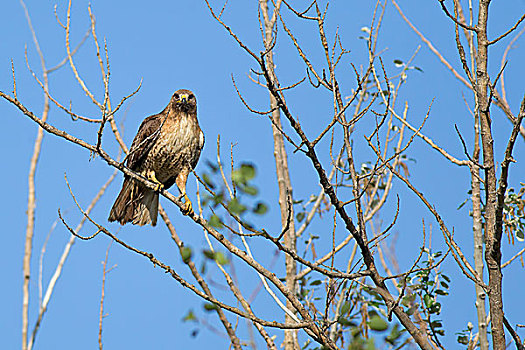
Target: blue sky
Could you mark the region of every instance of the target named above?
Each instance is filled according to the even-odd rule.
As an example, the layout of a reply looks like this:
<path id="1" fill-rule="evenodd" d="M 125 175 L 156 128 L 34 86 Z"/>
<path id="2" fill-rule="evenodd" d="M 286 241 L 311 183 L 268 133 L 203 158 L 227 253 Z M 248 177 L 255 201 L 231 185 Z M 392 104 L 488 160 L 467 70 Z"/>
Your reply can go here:
<path id="1" fill-rule="evenodd" d="M 198 97 L 199 119 L 207 141 L 196 172 L 206 171 L 205 159 L 215 160 L 217 134 L 221 135 L 223 156 L 228 157 L 230 144 L 234 142 L 236 162 L 251 161 L 258 166 L 257 187 L 271 211 L 257 222 L 276 231 L 279 220 L 270 125 L 266 119 L 250 114 L 239 100 L 231 81 L 232 74 L 248 100 L 261 109 L 267 108 L 267 94 L 246 77 L 254 63 L 211 17 L 203 1 L 168 1 L 146 2 L 99 1 L 91 5 L 97 20 L 98 39 L 106 38 L 110 56 L 112 103 L 134 90 L 143 78 L 141 91 L 122 109 L 117 122 L 123 121 L 125 142 L 129 145 L 142 119 L 163 109 L 175 89 L 191 88 Z M 228 340 L 203 327 L 196 337 L 190 336 L 196 325 L 180 321 L 190 308 L 217 327 L 216 317 L 202 311 L 202 302 L 144 259 L 113 244 L 108 265 L 118 265 L 108 276 L 106 288 L 105 348 L 185 349 L 206 347 L 227 348 Z M 472 149 L 471 121 L 462 94 L 472 105 L 470 92 L 453 77 L 402 20 L 393 6 L 389 3 L 379 41 L 388 73 L 397 73 L 393 59 L 408 60 L 419 45 L 423 45 L 413 63 L 424 71 L 412 71 L 399 98 L 398 107 L 409 101 L 409 120 L 418 125 L 435 97 L 431 115 L 423 131 L 458 158 L 464 159 L 462 148 L 453 128 L 456 123 Z M 0 112 L 4 125 L 2 138 L 4 198 L 0 205 L 1 218 L 5 224 L 0 240 L 3 250 L 0 260 L 5 285 L 0 291 L 0 339 L 6 349 L 20 348 L 22 265 L 26 219 L 27 175 L 37 126 L 5 101 L 0 101 Z M 96 348 L 102 264 L 109 240 L 102 236 L 91 241 L 75 243 L 35 344 L 41 349 Z M 100 159 L 91 159 L 86 151 L 52 135 L 45 135 L 37 176 L 37 209 L 33 272 L 37 269 L 40 249 L 61 208 L 74 226 L 80 218 L 63 180 L 66 173 L 80 203 L 86 206 L 112 172 Z M 414 184 L 433 201 L 468 257 L 472 252 L 471 225 L 467 207 L 455 210 L 468 194 L 469 171 L 453 167 L 417 139 L 407 154 L 418 161 L 409 166 Z M 28 47 L 29 64 L 40 75 L 40 66 L 19 1 L 4 1 L 0 15 L 0 30 L 5 34 L 0 42 L 0 90 L 12 91 L 11 58 L 16 68 L 18 99 L 38 115 L 42 111 L 43 95 L 25 66 L 24 47 Z M 357 65 L 366 63 L 366 52 L 360 29 L 369 25 L 374 1 L 333 1 L 327 15 L 327 31 L 331 38 L 338 26 L 344 45 L 353 50 L 346 60 Z M 421 240 L 421 218 L 434 225 L 433 248 L 443 249 L 441 237 L 429 214 L 400 182 L 394 186 L 401 199 L 401 215 L 396 231 L 401 267 L 411 266 Z M 468 321 L 475 323 L 474 288 L 449 258 L 442 268 L 452 277 L 451 295 L 443 300 L 442 318 L 448 331 L 444 342 L 454 349 L 456 331 L 464 329 Z M 459 71 L 452 24 L 441 13 L 437 2 L 399 0 L 406 14 Z M 55 20 L 52 1 L 27 1 L 27 5 L 49 68 L 62 60 L 65 54 L 65 34 Z M 124 226 L 118 233 L 132 244 L 153 253 L 193 282 L 161 222 L 156 228 Z M 287 98 L 310 136 L 317 134 L 330 110 L 330 95 L 301 88 Z M 230 0 L 223 18 L 256 52 L 261 50 L 256 1 Z M 51 91 L 61 101 L 86 116 L 96 117 L 97 111 L 76 83 L 67 65 L 50 76 Z M 524 271 L 518 262 L 504 271 L 505 310 L 512 323 L 524 323 L 525 308 L 521 300 Z M 523 95 L 524 51 L 521 38 L 510 54 L 505 79 L 509 103 L 516 113 Z M 283 86 L 301 79 L 305 72 L 282 29 L 278 37 L 276 65 Z M 525 0 L 509 0 L 492 3 L 489 34 L 495 38 L 525 12 Z M 307 198 L 318 187 L 312 166 L 298 153 L 289 156 L 296 198 Z M 104 93 L 92 41 L 88 40 L 74 58 L 88 86 L 100 97 Z M 207 247 L 201 230 L 175 208 L 167 208 L 181 238 L 197 252 Z M 51 235 L 45 254 L 44 284 L 48 281 L 70 234 L 59 224 Z M 97 127 L 74 122 L 53 106 L 48 122 L 94 143 Z M 71 42 L 76 44 L 90 26 L 86 0 L 73 2 Z M 300 41 L 311 51 L 314 64 L 322 63 L 317 35 L 310 27 L 292 20 Z M 497 109 L 493 112 L 495 148 L 500 160 L 511 125 Z M 103 224 L 123 178 L 120 173 L 92 214 Z M 518 139 L 514 154 L 518 163 L 511 168 L 511 187 L 525 181 L 524 140 Z M 253 306 L 261 316 L 283 320 L 280 312 L 266 306 L 270 299 L 261 292 Z M 248 296 L 258 283 L 253 273 L 237 265 L 239 278 Z M 255 256 L 266 265 L 272 260 L 273 249 L 254 241 Z M 508 40 L 491 49 L 490 70 L 494 75 Z M 362 138 L 355 138 L 357 163 L 367 161 L 371 155 Z M 355 85 L 349 64 L 341 69 L 342 88 L 349 92 Z M 31 326 L 37 310 L 37 278 L 32 278 Z M 504 243 L 504 261 L 524 246 L 518 242 L 514 247 Z M 395 203 L 392 199 L 380 216 L 387 222 L 392 218 Z M 118 145 L 107 136 L 102 145 L 116 157 Z M 188 180 L 189 196 L 195 201 L 195 179 Z M 373 125 L 365 121 L 357 134 L 368 133 Z M 58 16 L 64 21 L 66 4 L 58 4 Z M 81 233 L 88 236 L 93 228 L 86 226 Z M 275 272 L 282 272 L 280 259 Z M 220 281 L 217 272 L 208 275 Z M 107 227 L 118 231 L 118 224 Z"/>

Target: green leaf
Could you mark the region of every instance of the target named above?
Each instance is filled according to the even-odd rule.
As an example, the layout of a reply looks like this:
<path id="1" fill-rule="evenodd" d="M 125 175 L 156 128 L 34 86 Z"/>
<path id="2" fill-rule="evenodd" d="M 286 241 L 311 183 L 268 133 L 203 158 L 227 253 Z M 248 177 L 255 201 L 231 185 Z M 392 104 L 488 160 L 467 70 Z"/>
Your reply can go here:
<path id="1" fill-rule="evenodd" d="M 348 326 L 355 326 L 355 324 L 346 318 L 342 316 L 339 316 L 337 320 L 337 322 L 343 326 L 347 327 Z"/>
<path id="2" fill-rule="evenodd" d="M 525 236 L 523 231 L 519 230 L 518 230 L 516 234 L 516 236 L 517 240 L 523 242 L 525 240 Z"/>
<path id="3" fill-rule="evenodd" d="M 256 172 L 255 168 L 252 164 L 246 163 L 242 163 L 241 166 L 240 170 L 246 180 L 250 180 L 254 178 L 256 174 Z"/>
<path id="4" fill-rule="evenodd" d="M 354 342 L 356 339 L 361 340 L 362 338 L 360 337 L 362 333 L 362 328 L 360 327 L 354 327 L 350 329 L 350 333 L 353 339 Z"/>
<path id="5" fill-rule="evenodd" d="M 191 260 L 192 255 L 192 251 L 190 247 L 183 247 L 181 250 L 181 256 L 184 263 L 188 264 Z"/>
<path id="6" fill-rule="evenodd" d="M 316 286 L 321 284 L 323 282 L 320 280 L 315 280 L 311 282 L 310 285 L 312 286 Z"/>
<path id="7" fill-rule="evenodd" d="M 385 331 L 388 327 L 388 323 L 379 316 L 373 316 L 368 323 L 369 323 L 370 330 L 371 329 L 375 331 L 380 331 L 378 332 Z"/>
<path id="8" fill-rule="evenodd" d="M 438 320 L 434 321 L 432 321 L 431 324 L 430 324 L 433 329 L 440 328 L 442 328 L 442 322 Z"/>
<path id="9" fill-rule="evenodd" d="M 379 316 L 378 312 L 377 311 L 372 309 L 371 311 L 370 309 L 368 313 L 370 318 L 374 317 L 375 316 Z"/>
<path id="10" fill-rule="evenodd" d="M 208 160 L 206 160 L 206 164 L 214 173 L 218 171 L 219 169 L 219 167 L 215 164 L 211 162 Z"/>
<path id="11" fill-rule="evenodd" d="M 345 302 L 341 308 L 340 312 L 342 316 L 343 315 L 344 315 L 348 313 L 350 309 L 351 305 L 349 302 Z"/>
<path id="12" fill-rule="evenodd" d="M 458 335 L 457 342 L 464 345 L 468 345 L 469 343 L 469 339 L 467 335 L 460 335 L 459 337 Z"/>
<path id="13" fill-rule="evenodd" d="M 237 199 L 238 198 L 233 198 L 228 205 L 228 209 L 233 213 L 236 214 L 241 214 L 246 210 L 246 206 L 242 205 Z"/>
<path id="14" fill-rule="evenodd" d="M 431 295 L 427 294 L 425 294 L 423 300 L 426 307 L 429 308 L 433 305 L 434 301 L 433 297 Z"/>
<path id="15" fill-rule="evenodd" d="M 216 206 L 222 202 L 224 198 L 223 196 L 223 192 L 221 190 L 221 192 L 217 194 L 212 198 L 214 202 L 215 207 Z"/>
<path id="16" fill-rule="evenodd" d="M 396 67 L 400 67 L 404 65 L 404 62 L 402 60 L 396 59 L 393 61 L 396 66 Z"/>
<path id="17" fill-rule="evenodd" d="M 202 176 L 204 182 L 212 189 L 216 188 L 215 187 L 207 173 L 203 173 Z"/>
<path id="18" fill-rule="evenodd" d="M 245 186 L 241 188 L 242 191 L 249 195 L 254 196 L 258 194 L 258 189 L 256 187 L 252 186 Z"/>
<path id="19" fill-rule="evenodd" d="M 254 213 L 258 215 L 260 215 L 264 214 L 268 211 L 268 207 L 264 203 L 260 202 L 258 202 L 253 210 Z"/>
<path id="20" fill-rule="evenodd" d="M 201 200 L 201 204 L 203 207 L 207 206 L 208 203 L 211 197 L 208 195 L 203 195 L 202 199 Z"/>
<path id="21" fill-rule="evenodd" d="M 207 311 L 211 311 L 218 310 L 219 308 L 219 306 L 215 304 L 211 303 L 208 303 L 204 304 L 204 309 Z"/>
<path id="22" fill-rule="evenodd" d="M 445 296 L 449 294 L 448 292 L 440 289 L 437 289 L 435 292 L 436 294 Z"/>
<path id="23" fill-rule="evenodd" d="M 218 251 L 214 253 L 214 258 L 217 263 L 221 265 L 225 265 L 229 264 L 230 261 L 229 260 L 222 252 Z"/>
<path id="24" fill-rule="evenodd" d="M 214 260 L 215 258 L 215 253 L 213 251 L 209 250 L 203 250 L 203 255 L 207 258 L 211 260 Z"/>
<path id="25" fill-rule="evenodd" d="M 407 315 L 411 316 L 417 309 L 417 305 L 415 305 L 406 310 Z"/>
<path id="26" fill-rule="evenodd" d="M 415 294 L 410 294 L 402 298 L 402 304 L 407 306 L 415 300 L 416 296 Z"/>
<path id="27" fill-rule="evenodd" d="M 298 222 L 302 222 L 305 217 L 305 213 L 303 212 L 299 212 L 296 216 L 296 218 Z"/>
<path id="28" fill-rule="evenodd" d="M 232 181 L 236 184 L 243 184 L 246 182 L 243 177 L 242 172 L 241 174 L 240 170 L 234 170 L 232 173 Z"/>
<path id="29" fill-rule="evenodd" d="M 441 310 L 441 304 L 439 303 L 434 303 L 428 310 L 429 313 L 432 314 L 439 314 Z"/>
<path id="30" fill-rule="evenodd" d="M 208 221 L 208 222 L 212 227 L 219 228 L 219 229 L 223 227 L 223 225 L 221 221 L 217 215 L 215 214 L 213 214 Z"/>
<path id="31" fill-rule="evenodd" d="M 192 321 L 196 321 L 197 319 L 193 311 L 193 310 L 190 309 L 187 314 L 186 314 L 182 320 L 183 322 Z"/>
<path id="32" fill-rule="evenodd" d="M 399 330 L 399 325 L 397 324 L 395 324 L 392 329 L 390 333 L 385 339 L 389 344 L 394 345 L 395 345 L 395 342 L 401 337 L 402 333 L 403 332 Z"/>
<path id="33" fill-rule="evenodd" d="M 220 265 L 224 265 L 229 264 L 229 260 L 225 255 L 225 254 L 219 251 L 214 252 L 210 250 L 203 250 L 203 255 L 208 259 L 213 260 L 220 264 Z"/>
<path id="34" fill-rule="evenodd" d="M 255 171 L 255 167 L 252 165 L 248 163 L 243 163 L 240 168 L 237 169 L 233 171 L 232 175 L 232 179 L 234 183 L 241 184 L 245 184 L 250 180 L 254 178 L 256 173 Z"/>

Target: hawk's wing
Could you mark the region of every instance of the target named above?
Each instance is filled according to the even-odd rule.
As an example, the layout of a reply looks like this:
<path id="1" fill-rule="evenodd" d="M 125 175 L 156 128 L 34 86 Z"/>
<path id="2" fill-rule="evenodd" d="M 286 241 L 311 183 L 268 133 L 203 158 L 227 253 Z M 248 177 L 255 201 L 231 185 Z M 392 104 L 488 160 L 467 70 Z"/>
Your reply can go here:
<path id="1" fill-rule="evenodd" d="M 199 127 L 199 131 L 198 142 L 196 152 L 196 157 L 194 157 L 193 161 L 191 164 L 192 169 L 194 169 L 196 166 L 200 156 L 200 154 L 203 148 L 205 143 L 205 139 L 204 134 L 200 129 Z"/>
<path id="2" fill-rule="evenodd" d="M 128 167 L 133 170 L 138 170 L 146 158 L 151 149 L 160 135 L 162 125 L 166 117 L 164 114 L 158 114 L 146 118 L 141 124 L 137 133 L 132 143 L 128 157 L 127 164 Z"/>

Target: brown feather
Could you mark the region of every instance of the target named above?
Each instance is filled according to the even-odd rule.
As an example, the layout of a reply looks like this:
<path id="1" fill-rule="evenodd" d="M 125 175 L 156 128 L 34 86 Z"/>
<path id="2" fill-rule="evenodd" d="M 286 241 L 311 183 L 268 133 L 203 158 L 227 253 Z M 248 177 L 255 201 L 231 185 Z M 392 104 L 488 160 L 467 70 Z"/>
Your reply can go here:
<path id="1" fill-rule="evenodd" d="M 127 177 L 124 182 L 121 190 L 110 212 L 108 220 L 109 222 L 117 221 L 122 225 L 128 222 L 142 226 L 150 223 L 155 227 L 157 220 L 159 194 L 148 188 L 136 183 Z"/>
<path id="2" fill-rule="evenodd" d="M 132 201 L 132 191 L 134 186 L 132 181 L 129 179 L 125 179 L 120 192 L 112 207 L 108 220 L 111 222 L 116 221 L 120 222 L 122 224 L 129 221 L 128 212 L 128 207 L 131 207 Z"/>
<path id="3" fill-rule="evenodd" d="M 130 169 L 144 176 L 149 178 L 149 174 L 154 174 L 155 178 L 167 189 L 176 182 L 180 191 L 185 194 L 187 175 L 195 168 L 204 144 L 204 136 L 198 124 L 196 99 L 191 91 L 182 89 L 174 93 L 169 104 L 161 113 L 148 117 L 142 122 L 130 148 L 126 164 Z M 128 222 L 139 225 L 156 224 L 158 208 L 159 194 L 137 182 L 125 176 L 122 188 L 110 212 L 108 221 L 117 221 L 123 225 Z"/>

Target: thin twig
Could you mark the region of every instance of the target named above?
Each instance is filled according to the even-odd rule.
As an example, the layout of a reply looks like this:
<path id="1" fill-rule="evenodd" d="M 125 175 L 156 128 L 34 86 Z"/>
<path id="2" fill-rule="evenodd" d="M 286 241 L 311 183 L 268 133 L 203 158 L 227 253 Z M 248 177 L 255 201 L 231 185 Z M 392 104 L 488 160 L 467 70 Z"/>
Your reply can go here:
<path id="1" fill-rule="evenodd" d="M 476 32 L 479 30 L 475 27 L 473 27 L 465 24 L 459 21 L 453 16 L 450 13 L 446 7 L 444 1 L 446 0 L 438 0 L 440 4 L 442 9 L 449 18 L 457 25 L 458 25 L 467 30 Z"/>
<path id="2" fill-rule="evenodd" d="M 99 323 L 98 342 L 99 350 L 103 350 L 102 334 L 103 328 L 103 318 L 107 316 L 104 314 L 104 307 L 105 291 L 105 287 L 106 277 L 108 273 L 116 267 L 116 265 L 107 270 L 107 265 L 110 247 L 113 242 L 111 240 L 106 251 L 105 258 L 103 262 L 103 271 L 102 280 L 101 293 L 99 313 Z"/>
<path id="3" fill-rule="evenodd" d="M 525 248 L 522 248 L 522 249 L 507 261 L 501 265 L 501 268 L 504 268 L 512 263 L 512 261 L 519 257 L 524 253 L 525 253 Z"/>
<path id="4" fill-rule="evenodd" d="M 62 273 L 63 269 L 72 247 L 75 241 L 75 237 L 71 236 L 65 247 L 53 274 L 49 282 L 41 305 L 36 323 L 32 331 L 31 338 L 29 342 L 28 349 L 31 350 L 36 339 L 36 336 L 50 301 L 57 282 Z M 102 196 L 107 188 L 116 177 L 117 171 L 115 170 L 105 183 L 99 190 L 91 202 L 85 212 L 89 214 Z M 76 232 L 80 231 L 86 219 L 84 216 L 74 230 Z"/>
<path id="5" fill-rule="evenodd" d="M 521 18 L 515 23 L 516 24 L 504 33 L 497 37 L 496 39 L 489 41 L 488 45 L 491 45 L 496 43 L 514 31 L 525 18 L 525 14 L 523 14 Z"/>
<path id="6" fill-rule="evenodd" d="M 167 273 L 184 287 L 190 290 L 203 299 L 240 316 L 259 323 L 264 326 L 287 329 L 303 328 L 312 324 L 308 322 L 303 322 L 289 325 L 280 323 L 275 321 L 266 321 L 250 315 L 234 307 L 232 307 L 216 299 L 210 297 L 185 280 L 176 273 L 174 269 L 155 258 L 153 254 L 148 252 L 142 251 L 126 243 L 115 236 L 115 235 L 105 228 L 97 223 L 79 207 L 83 214 L 91 223 L 97 227 L 97 230 L 105 234 L 124 248 L 144 257 L 151 261 L 154 266 L 158 266 Z M 78 235 L 67 223 L 58 209 L 58 215 L 62 222 L 71 234 L 78 237 Z"/>
<path id="7" fill-rule="evenodd" d="M 503 316 L 503 322 L 505 326 L 511 335 L 514 340 L 516 347 L 519 350 L 525 350 L 525 347 L 516 331 L 514 330 L 509 322 L 505 316 Z"/>
<path id="8" fill-rule="evenodd" d="M 30 285 L 31 267 L 31 259 L 33 248 L 34 225 L 35 219 L 36 197 L 36 192 L 35 179 L 37 166 L 41 152 L 43 136 L 43 129 L 39 128 L 36 137 L 33 148 L 33 152 L 30 163 L 30 168 L 28 176 L 28 195 L 26 232 L 23 262 L 23 290 L 22 313 L 22 350 L 30 350 L 31 348 L 28 342 L 29 318 Z M 48 86 L 48 76 L 44 56 L 42 52 L 26 6 L 23 0 L 19 0 L 24 10 L 28 26 L 32 35 L 34 45 L 39 56 L 43 74 L 44 85 L 47 90 Z M 46 122 L 50 108 L 48 96 L 44 94 L 44 106 L 41 121 Z M 17 100 L 16 89 L 16 84 L 14 74 L 14 65 L 12 65 L 13 75 L 13 91 L 15 100 Z"/>

